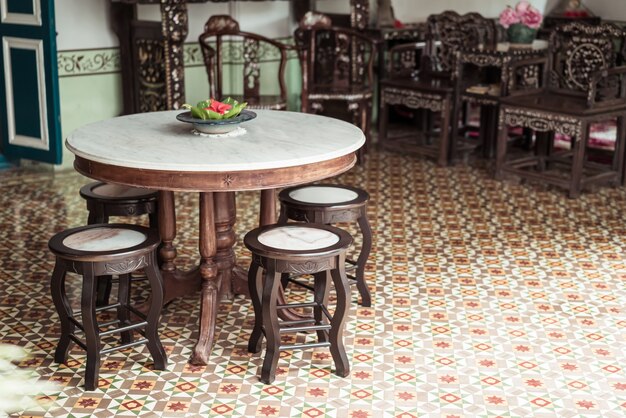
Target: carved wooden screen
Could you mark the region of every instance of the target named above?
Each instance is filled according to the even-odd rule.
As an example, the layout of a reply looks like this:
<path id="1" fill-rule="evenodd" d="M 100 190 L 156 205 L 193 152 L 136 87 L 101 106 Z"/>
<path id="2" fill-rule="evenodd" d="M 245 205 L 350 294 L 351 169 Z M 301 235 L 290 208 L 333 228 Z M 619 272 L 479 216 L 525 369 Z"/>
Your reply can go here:
<path id="1" fill-rule="evenodd" d="M 591 84 L 592 78 L 598 71 L 607 70 L 623 63 L 624 30 L 612 24 L 590 25 L 582 23 L 571 23 L 555 29 L 550 38 L 551 68 L 549 80 L 551 88 L 588 95 Z M 619 80 L 608 76 L 604 83 L 608 83 Z"/>
<path id="2" fill-rule="evenodd" d="M 166 90 L 166 76 L 164 45 L 160 22 L 151 22 L 133 21 L 131 25 L 131 34 L 133 41 L 131 45 L 132 62 L 134 66 L 132 73 L 134 79 L 132 95 L 135 112 L 144 112 L 159 111 L 168 109 Z"/>

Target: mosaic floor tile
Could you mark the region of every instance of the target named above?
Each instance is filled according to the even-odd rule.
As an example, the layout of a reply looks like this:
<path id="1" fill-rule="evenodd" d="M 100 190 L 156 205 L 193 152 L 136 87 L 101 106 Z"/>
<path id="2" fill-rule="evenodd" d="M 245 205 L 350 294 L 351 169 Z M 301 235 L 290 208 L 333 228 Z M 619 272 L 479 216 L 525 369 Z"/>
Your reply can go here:
<path id="1" fill-rule="evenodd" d="M 60 230 L 86 223 L 86 210 L 77 190 L 89 180 L 73 172 L 48 173 L 15 170 L 0 173 L 0 318 L 0 341 L 25 347 L 31 356 L 19 364 L 45 380 L 55 382 L 59 388 L 41 399 L 48 409 L 23 412 L 22 417 L 243 417 L 346 417 L 350 418 L 477 417 L 624 417 L 626 408 L 626 189 L 603 189 L 570 201 L 562 190 L 542 185 L 501 183 L 489 178 L 485 162 L 439 169 L 430 161 L 372 150 L 364 166 L 356 167 L 334 181 L 366 188 L 372 197 L 368 210 L 374 241 L 366 272 L 373 298 L 372 308 L 353 306 L 346 326 L 345 341 L 352 367 L 350 377 L 337 378 L 328 349 L 282 353 L 274 384 L 264 385 L 257 380 L 264 353 L 250 355 L 246 349 L 254 318 L 248 300 L 240 296 L 221 304 L 215 345 L 209 366 L 198 367 L 187 364 L 197 333 L 198 306 L 195 296 L 176 300 L 164 308 L 160 333 L 170 361 L 167 371 L 154 371 L 146 349 L 140 347 L 109 355 L 102 363 L 99 388 L 91 393 L 83 391 L 84 352 L 73 347 L 67 365 L 53 364 L 53 353 L 60 329 L 52 306 L 48 283 L 54 260 L 47 248 L 47 239 Z M 176 242 L 182 269 L 197 262 L 197 196 L 180 192 L 177 196 L 178 231 Z M 257 223 L 258 193 L 239 193 L 237 231 L 240 237 Z M 239 242 L 236 249 L 240 262 L 248 262 L 250 255 Z M 288 295 L 299 302 L 310 296 L 293 288 Z M 70 294 L 77 297 L 80 281 L 69 279 Z M 297 336 L 298 343 L 314 336 Z"/>

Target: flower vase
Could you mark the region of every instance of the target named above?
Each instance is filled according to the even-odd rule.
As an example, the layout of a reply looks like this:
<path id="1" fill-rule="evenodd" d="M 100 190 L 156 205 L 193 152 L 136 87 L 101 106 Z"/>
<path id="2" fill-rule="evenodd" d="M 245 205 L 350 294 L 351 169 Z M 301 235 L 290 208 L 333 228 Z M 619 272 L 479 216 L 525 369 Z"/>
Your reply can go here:
<path id="1" fill-rule="evenodd" d="M 520 23 L 510 25 L 507 31 L 509 41 L 512 46 L 521 47 L 530 47 L 535 39 L 537 34 L 537 30 Z"/>

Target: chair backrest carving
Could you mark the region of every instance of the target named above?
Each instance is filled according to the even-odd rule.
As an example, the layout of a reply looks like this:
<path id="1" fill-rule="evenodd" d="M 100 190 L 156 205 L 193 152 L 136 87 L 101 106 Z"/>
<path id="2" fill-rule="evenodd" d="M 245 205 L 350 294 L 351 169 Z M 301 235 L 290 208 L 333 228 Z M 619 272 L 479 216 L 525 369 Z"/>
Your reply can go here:
<path id="1" fill-rule="evenodd" d="M 404 78 L 410 78 L 415 77 L 417 72 L 419 69 L 421 55 L 420 51 L 424 48 L 424 44 L 419 42 L 413 42 L 396 45 L 390 48 L 388 54 L 388 66 L 386 76 L 391 79 Z"/>
<path id="2" fill-rule="evenodd" d="M 457 50 L 468 48 L 475 48 L 480 46 L 491 47 L 496 44 L 497 34 L 495 23 L 492 19 L 485 18 L 477 13 L 471 13 L 460 15 L 453 11 L 446 11 L 440 14 L 429 16 L 427 20 L 428 27 L 427 46 L 423 70 L 444 75 L 450 75 L 455 71 Z"/>
<path id="3" fill-rule="evenodd" d="M 295 39 L 302 67 L 304 84 L 302 90 L 307 91 L 312 87 L 345 88 L 351 86 L 366 86 L 371 87 L 373 82 L 373 66 L 375 55 L 375 44 L 374 40 L 360 32 L 348 28 L 332 26 L 331 20 L 323 14 L 309 12 L 304 16 L 295 32 Z"/>
<path id="4" fill-rule="evenodd" d="M 211 97 L 219 100 L 224 98 L 223 84 L 224 80 L 223 68 L 225 64 L 241 63 L 243 68 L 243 99 L 253 105 L 260 103 L 261 91 L 260 87 L 261 71 L 261 59 L 268 55 L 276 56 L 278 63 L 278 84 L 280 91 L 280 102 L 287 102 L 287 92 L 284 75 L 289 46 L 275 40 L 257 34 L 241 31 L 238 22 L 227 15 L 216 15 L 209 18 L 204 27 L 204 32 L 198 37 L 208 77 Z"/>
<path id="5" fill-rule="evenodd" d="M 573 94 L 585 95 L 589 94 L 592 79 L 598 72 L 610 69 L 623 64 L 626 32 L 621 28 L 613 24 L 607 23 L 596 25 L 574 22 L 556 28 L 552 33 L 550 39 L 550 62 L 549 85 L 551 89 L 564 91 Z"/>

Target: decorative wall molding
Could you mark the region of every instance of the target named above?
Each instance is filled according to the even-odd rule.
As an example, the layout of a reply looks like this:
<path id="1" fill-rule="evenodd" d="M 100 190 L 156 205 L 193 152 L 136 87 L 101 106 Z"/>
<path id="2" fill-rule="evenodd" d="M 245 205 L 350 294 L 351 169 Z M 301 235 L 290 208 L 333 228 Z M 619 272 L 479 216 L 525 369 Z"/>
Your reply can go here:
<path id="1" fill-rule="evenodd" d="M 121 71 L 119 48 L 111 48 L 110 49 L 88 50 L 59 51 L 57 55 L 58 61 L 58 71 L 59 77 L 116 73 Z"/>
<path id="2" fill-rule="evenodd" d="M 67 77 L 119 73 L 121 69 L 120 52 L 118 48 L 108 48 L 104 49 L 74 50 L 58 51 L 58 63 L 59 77 Z M 184 68 L 205 67 L 199 44 L 196 42 L 184 44 Z M 236 65 L 243 64 L 243 41 L 232 41 L 227 43 L 224 52 L 224 65 Z M 266 47 L 259 50 L 260 63 L 276 62 L 280 60 L 279 52 L 276 48 Z M 276 39 L 287 44 L 294 44 L 291 37 Z M 297 59 L 296 51 L 289 51 L 288 60 Z"/>

